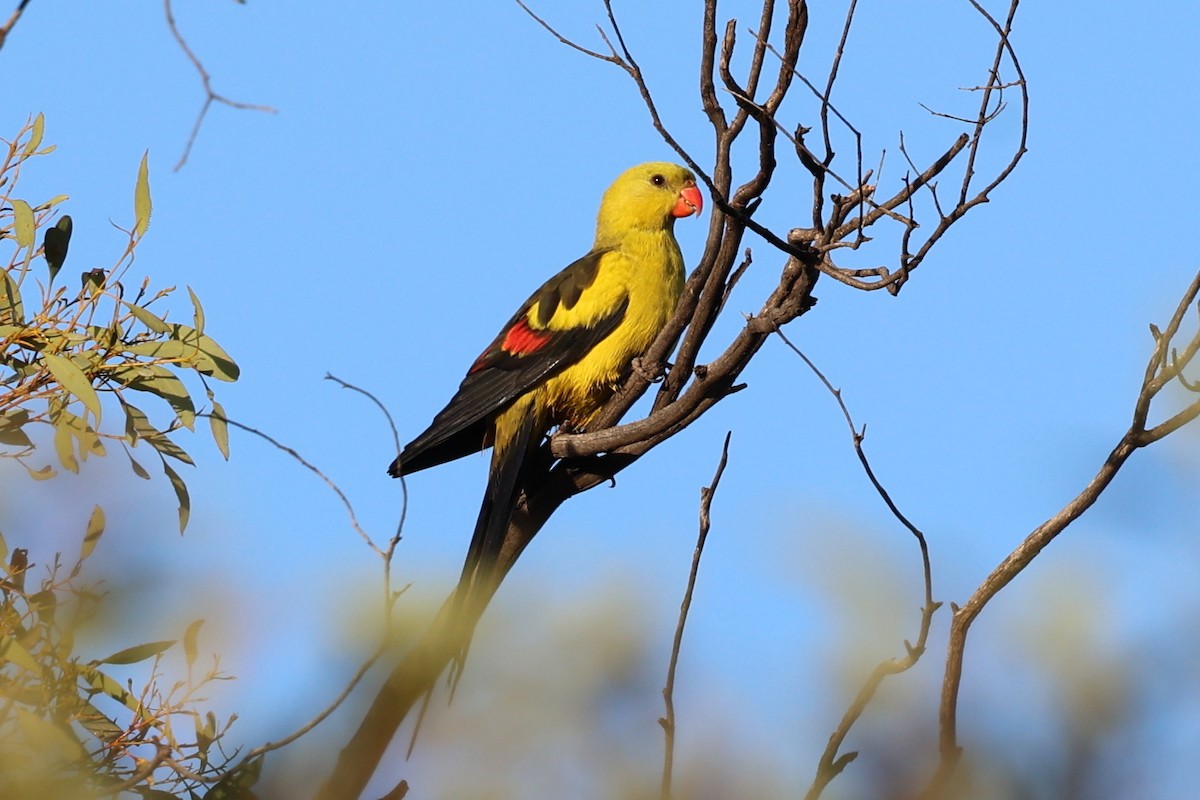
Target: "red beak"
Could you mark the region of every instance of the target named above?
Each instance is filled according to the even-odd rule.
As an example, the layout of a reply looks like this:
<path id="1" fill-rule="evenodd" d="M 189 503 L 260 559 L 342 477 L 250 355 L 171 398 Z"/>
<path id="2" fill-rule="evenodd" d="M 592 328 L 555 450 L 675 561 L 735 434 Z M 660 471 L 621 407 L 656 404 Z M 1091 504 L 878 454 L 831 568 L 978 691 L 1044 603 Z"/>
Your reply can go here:
<path id="1" fill-rule="evenodd" d="M 680 191 L 678 200 L 671 213 L 673 217 L 680 218 L 690 216 L 694 214 L 699 215 L 703 208 L 703 198 L 695 183 L 689 183 Z"/>

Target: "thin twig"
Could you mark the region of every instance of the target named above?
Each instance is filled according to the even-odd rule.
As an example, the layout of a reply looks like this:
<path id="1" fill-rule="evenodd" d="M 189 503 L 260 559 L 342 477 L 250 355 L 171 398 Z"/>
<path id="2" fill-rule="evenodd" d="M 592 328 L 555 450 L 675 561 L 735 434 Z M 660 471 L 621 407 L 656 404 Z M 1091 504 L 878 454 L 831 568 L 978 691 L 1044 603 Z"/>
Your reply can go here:
<path id="1" fill-rule="evenodd" d="M 713 479 L 709 486 L 701 488 L 701 500 L 699 516 L 699 531 L 683 599 L 681 605 L 672 645 L 665 686 L 662 692 L 665 705 L 665 715 L 658 720 L 664 731 L 665 743 L 661 791 L 661 800 L 669 800 L 671 794 L 676 726 L 675 720 L 674 691 L 678 661 L 680 655 L 683 635 L 691 604 L 701 558 L 711 523 L 710 514 L 712 500 L 726 466 L 731 435 L 731 431 L 725 435 L 720 460 Z"/>
<path id="2" fill-rule="evenodd" d="M 9 34 L 14 26 L 21 16 L 30 0 L 20 0 L 17 6 L 3 26 L 0 26 L 0 48 L 2 48 Z"/>
<path id="3" fill-rule="evenodd" d="M 359 523 L 354 509 L 348 498 L 338 485 L 317 467 L 308 461 L 294 449 L 280 442 L 268 434 L 257 429 L 229 418 L 209 413 L 198 413 L 197 417 L 214 417 L 247 432 L 257 436 L 268 442 L 289 455 L 299 463 L 319 477 L 337 496 L 347 511 L 352 528 L 377 555 L 385 556 L 385 551 L 378 547 Z"/>
<path id="4" fill-rule="evenodd" d="M 179 160 L 174 167 L 174 171 L 180 170 L 186 163 L 210 106 L 215 101 L 237 109 L 259 111 L 267 113 L 278 113 L 276 108 L 264 105 L 244 103 L 232 100 L 214 91 L 211 82 L 211 76 L 187 43 L 178 28 L 173 14 L 172 0 L 164 0 L 164 7 L 168 28 L 184 53 L 199 74 L 206 95 L 182 154 Z"/>
<path id="5" fill-rule="evenodd" d="M 915 645 L 905 640 L 905 657 L 884 660 L 878 664 L 863 685 L 831 736 L 818 764 L 817 773 L 806 795 L 806 800 L 816 800 L 828 784 L 858 755 L 856 751 L 839 755 L 839 751 L 850 730 L 860 717 L 885 678 L 908 670 L 914 666 L 925 651 L 934 615 L 942 604 L 933 600 L 931 561 L 925 536 L 899 509 L 874 472 L 862 446 L 866 428 L 857 428 L 839 389 L 835 388 L 821 370 L 778 329 L 776 334 L 808 367 L 835 399 L 850 430 L 855 452 L 870 482 L 892 514 L 917 539 L 922 559 L 925 596 Z"/>

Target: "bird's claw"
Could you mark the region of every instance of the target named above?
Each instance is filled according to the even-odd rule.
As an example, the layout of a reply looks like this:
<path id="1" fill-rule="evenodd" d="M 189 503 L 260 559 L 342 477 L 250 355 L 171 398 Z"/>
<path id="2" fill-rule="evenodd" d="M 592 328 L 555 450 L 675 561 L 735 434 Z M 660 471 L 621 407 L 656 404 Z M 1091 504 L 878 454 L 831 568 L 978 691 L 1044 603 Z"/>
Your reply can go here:
<path id="1" fill-rule="evenodd" d="M 657 370 L 651 370 L 644 366 L 641 357 L 635 357 L 631 365 L 634 372 L 649 383 L 656 383 L 660 382 L 664 379 L 666 371 L 664 365 L 657 365 Z"/>

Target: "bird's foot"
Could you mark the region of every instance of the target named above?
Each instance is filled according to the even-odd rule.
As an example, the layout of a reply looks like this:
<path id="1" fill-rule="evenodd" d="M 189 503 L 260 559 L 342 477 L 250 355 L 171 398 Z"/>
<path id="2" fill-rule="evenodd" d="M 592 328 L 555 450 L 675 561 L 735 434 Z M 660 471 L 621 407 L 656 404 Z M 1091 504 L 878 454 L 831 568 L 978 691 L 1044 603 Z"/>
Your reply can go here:
<path id="1" fill-rule="evenodd" d="M 634 372 L 649 383 L 657 383 L 664 379 L 666 372 L 666 365 L 655 365 L 657 369 L 651 369 L 644 365 L 640 356 L 633 359 L 631 366 Z"/>

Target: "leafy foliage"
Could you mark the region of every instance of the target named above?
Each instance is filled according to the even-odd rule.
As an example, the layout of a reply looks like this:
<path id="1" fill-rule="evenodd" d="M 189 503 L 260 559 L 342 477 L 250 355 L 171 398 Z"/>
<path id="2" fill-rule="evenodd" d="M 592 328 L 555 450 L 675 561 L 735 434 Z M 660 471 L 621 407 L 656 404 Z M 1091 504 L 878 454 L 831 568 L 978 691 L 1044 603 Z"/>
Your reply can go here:
<path id="1" fill-rule="evenodd" d="M 224 418 L 207 379 L 232 382 L 240 375 L 236 363 L 204 329 L 205 317 L 199 297 L 188 287 L 192 325 L 170 321 L 162 302 L 174 292 L 174 287 L 151 291 L 148 277 L 131 293 L 125 282 L 136 248 L 149 227 L 152 207 L 147 156 L 139 164 L 134 190 L 134 222 L 125 247 L 111 268 L 83 271 L 78 289 L 68 287 L 69 281 L 56 282 L 66 260 L 73 228 L 71 216 L 57 216 L 66 194 L 33 204 L 15 195 L 18 178 L 26 163 L 53 152 L 53 146 L 43 146 L 44 120 L 39 113 L 6 146 L 0 166 L 0 264 L 5 264 L 0 282 L 0 456 L 18 460 L 35 480 L 54 477 L 55 466 L 42 462 L 35 448 L 34 425 L 49 426 L 59 467 L 75 473 L 89 457 L 106 455 L 112 442 L 124 449 L 137 476 L 148 479 L 149 473 L 129 450 L 143 443 L 157 456 L 178 500 L 180 531 L 186 527 L 191 507 L 186 485 L 170 461 L 193 463 L 187 452 L 170 435 L 180 428 L 193 429 L 198 407 L 181 377 L 191 373 L 200 378 L 213 413 Z M 142 407 L 148 396 L 163 402 L 170 416 L 166 426 L 156 426 Z M 209 429 L 222 454 L 228 457 L 228 434 L 223 419 L 213 418 Z M 123 431 L 101 426 L 116 413 L 124 419 Z"/>
<path id="2" fill-rule="evenodd" d="M 76 638 L 86 632 L 103 597 L 94 587 L 79 584 L 82 568 L 103 534 L 104 514 L 97 506 L 88 521 L 79 556 L 68 572 L 58 556 L 37 586 L 28 585 L 34 568 L 25 549 L 9 550 L 0 534 L 0 783 L 0 797 L 73 797 L 112 796 L 126 789 L 145 797 L 195 797 L 203 794 L 205 781 L 241 779 L 240 787 L 249 787 L 257 770 L 227 770 L 231 759 L 218 744 L 234 720 L 219 725 L 215 715 L 198 711 L 201 690 L 213 681 L 225 678 L 215 660 L 207 670 L 196 670 L 198 621 L 189 626 L 183 637 L 187 677 L 163 687 L 159 667 L 163 655 L 177 646 L 174 640 L 150 642 L 128 647 L 103 658 L 85 661 L 75 651 Z M 109 668 L 115 665 L 149 665 L 143 687 L 135 689 L 132 679 L 122 684 Z"/>

